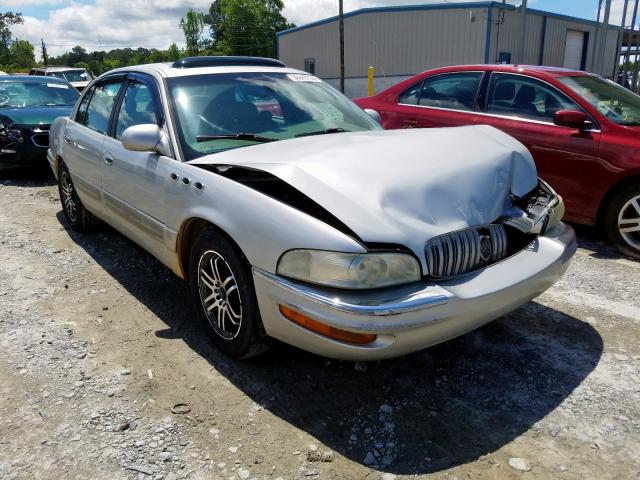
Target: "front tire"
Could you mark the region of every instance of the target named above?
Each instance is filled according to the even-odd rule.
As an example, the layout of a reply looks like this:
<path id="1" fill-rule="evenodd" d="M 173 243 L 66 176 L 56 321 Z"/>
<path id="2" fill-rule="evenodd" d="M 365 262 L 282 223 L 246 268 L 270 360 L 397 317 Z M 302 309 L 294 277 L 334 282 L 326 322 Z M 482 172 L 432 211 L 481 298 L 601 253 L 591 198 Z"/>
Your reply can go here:
<path id="1" fill-rule="evenodd" d="M 627 187 L 618 193 L 611 202 L 608 208 L 605 220 L 605 224 L 607 234 L 614 246 L 622 253 L 636 259 L 640 259 L 640 184 L 636 184 Z"/>
<path id="2" fill-rule="evenodd" d="M 99 222 L 95 216 L 84 207 L 78 196 L 67 167 L 62 163 L 60 167 L 58 178 L 58 183 L 59 195 L 63 212 L 67 221 L 73 230 L 80 232 L 87 232 L 93 230 Z"/>
<path id="3" fill-rule="evenodd" d="M 189 284 L 198 310 L 208 332 L 216 346 L 231 358 L 249 358 L 264 352 L 268 347 L 267 337 L 261 322 L 250 266 L 239 250 L 214 229 L 210 228 L 203 231 L 197 238 L 191 251 L 189 266 Z"/>

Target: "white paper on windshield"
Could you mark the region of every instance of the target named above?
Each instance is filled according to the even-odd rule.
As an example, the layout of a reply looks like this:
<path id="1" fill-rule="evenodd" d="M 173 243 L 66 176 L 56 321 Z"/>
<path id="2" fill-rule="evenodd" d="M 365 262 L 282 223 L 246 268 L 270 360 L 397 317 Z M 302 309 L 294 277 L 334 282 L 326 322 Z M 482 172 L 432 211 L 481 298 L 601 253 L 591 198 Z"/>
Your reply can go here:
<path id="1" fill-rule="evenodd" d="M 47 87 L 54 88 L 68 89 L 69 87 L 69 86 L 64 84 L 50 83 L 46 83 Z"/>
<path id="2" fill-rule="evenodd" d="M 298 82 L 322 82 L 319 78 L 312 75 L 300 74 L 287 74 L 287 76 L 290 80 Z"/>

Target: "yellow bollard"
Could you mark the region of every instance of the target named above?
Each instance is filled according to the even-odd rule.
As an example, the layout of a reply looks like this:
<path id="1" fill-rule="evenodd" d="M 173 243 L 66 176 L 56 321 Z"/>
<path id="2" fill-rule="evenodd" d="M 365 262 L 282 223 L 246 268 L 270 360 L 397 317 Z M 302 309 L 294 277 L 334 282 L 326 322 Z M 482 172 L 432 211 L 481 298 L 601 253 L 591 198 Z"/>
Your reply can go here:
<path id="1" fill-rule="evenodd" d="M 368 69 L 368 96 L 373 96 L 374 94 L 374 68 L 375 67 L 371 66 Z"/>

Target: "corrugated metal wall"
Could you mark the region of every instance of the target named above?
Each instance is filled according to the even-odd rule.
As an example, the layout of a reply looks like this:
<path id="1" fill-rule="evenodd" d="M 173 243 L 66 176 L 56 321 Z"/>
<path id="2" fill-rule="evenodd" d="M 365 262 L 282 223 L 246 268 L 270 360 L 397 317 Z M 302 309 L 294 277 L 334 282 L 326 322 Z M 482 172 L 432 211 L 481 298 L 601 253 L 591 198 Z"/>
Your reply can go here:
<path id="1" fill-rule="evenodd" d="M 539 63 L 542 41 L 543 17 L 531 14 L 527 15 L 527 24 L 525 46 L 525 53 L 524 62 L 521 63 L 518 56 L 521 42 L 521 28 L 522 22 L 520 13 L 512 10 L 502 9 L 494 9 L 491 47 L 490 56 L 488 60 L 489 63 L 498 63 L 498 52 L 507 52 L 511 54 L 511 59 L 512 63 L 518 63 L 531 64 L 535 65 Z"/>
<path id="2" fill-rule="evenodd" d="M 487 27 L 486 21 L 487 9 L 458 9 L 423 10 L 370 13 L 345 18 L 345 60 L 347 77 L 366 76 L 368 67 L 374 65 L 377 75 L 411 75 L 431 68 L 448 65 L 483 62 Z M 279 58 L 291 67 L 304 68 L 304 58 L 316 58 L 316 75 L 325 78 L 333 78 L 339 75 L 338 21 L 334 21 L 279 36 Z"/>
<path id="3" fill-rule="evenodd" d="M 460 64 L 484 63 L 489 8 L 447 7 L 440 8 L 365 12 L 345 18 L 345 75 L 359 95 L 365 93 L 367 69 L 371 64 L 376 68 L 376 78 L 402 78 L 435 67 Z M 586 70 L 595 70 L 591 64 L 592 53 L 595 45 L 595 25 L 587 21 L 573 20 L 555 15 L 545 15 L 539 11 L 530 11 L 527 16 L 527 33 L 524 63 L 563 67 L 567 30 L 577 30 L 589 33 Z M 279 36 L 279 58 L 291 67 L 303 69 L 305 58 L 315 58 L 316 75 L 332 81 L 339 77 L 339 47 L 338 20 L 333 20 Z M 499 52 L 510 52 L 512 62 L 519 62 L 518 54 L 521 40 L 521 17 L 519 11 L 493 6 L 491 14 L 491 42 L 488 59 L 489 64 L 497 62 Z M 605 75 L 613 75 L 618 36 L 618 28 L 610 27 L 608 31 L 605 56 Z M 387 82 L 377 79 L 376 90 Z"/>

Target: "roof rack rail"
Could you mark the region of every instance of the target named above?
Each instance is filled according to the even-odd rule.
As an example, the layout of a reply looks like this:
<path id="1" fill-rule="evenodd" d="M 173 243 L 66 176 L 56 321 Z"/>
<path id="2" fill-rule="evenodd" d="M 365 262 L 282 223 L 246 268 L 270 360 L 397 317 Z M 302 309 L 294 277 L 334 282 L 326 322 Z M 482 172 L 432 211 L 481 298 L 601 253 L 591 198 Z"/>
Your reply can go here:
<path id="1" fill-rule="evenodd" d="M 197 57 L 188 57 L 177 61 L 172 64 L 172 68 L 191 68 L 206 67 L 229 66 L 257 66 L 280 67 L 286 67 L 285 64 L 278 60 L 270 58 L 239 56 L 199 56 Z"/>

